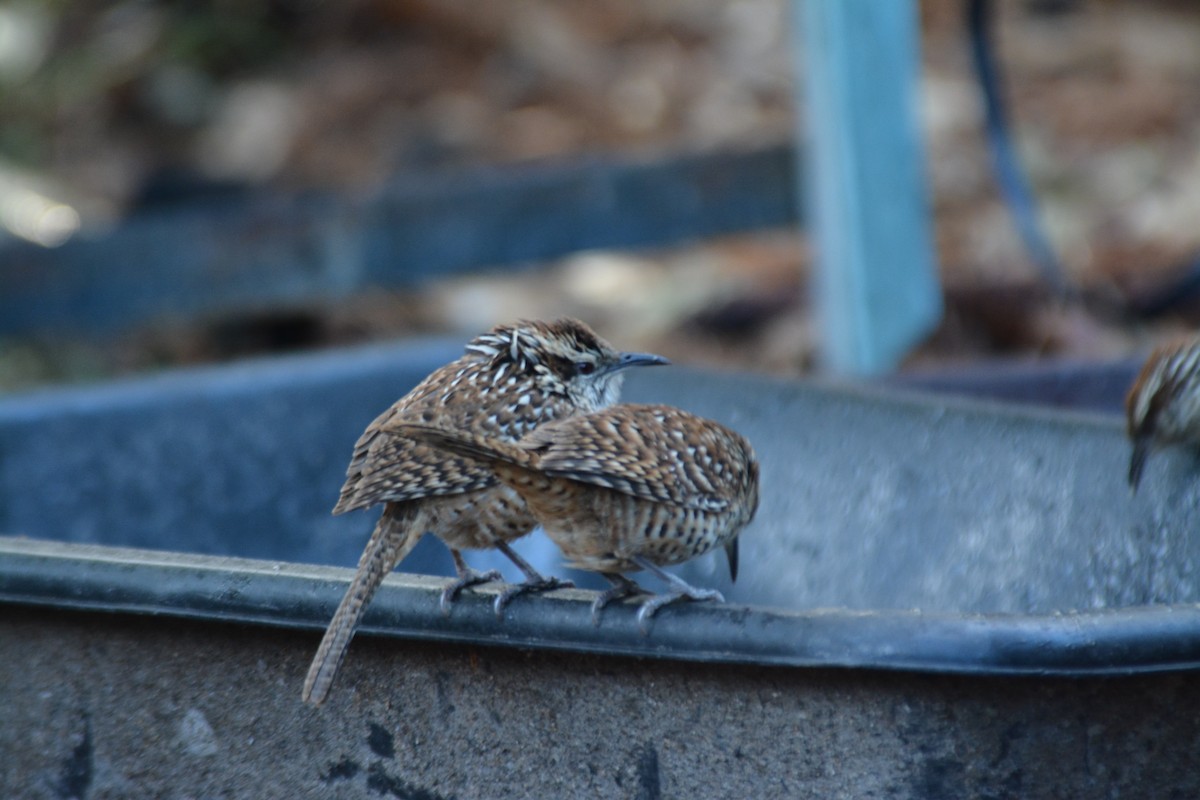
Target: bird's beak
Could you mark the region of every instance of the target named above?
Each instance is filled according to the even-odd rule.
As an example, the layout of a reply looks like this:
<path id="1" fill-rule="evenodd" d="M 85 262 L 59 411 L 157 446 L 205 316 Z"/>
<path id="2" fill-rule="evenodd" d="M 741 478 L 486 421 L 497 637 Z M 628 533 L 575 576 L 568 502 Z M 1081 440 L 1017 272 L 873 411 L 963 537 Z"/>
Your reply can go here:
<path id="1" fill-rule="evenodd" d="M 1128 475 L 1128 481 L 1134 493 L 1136 494 L 1146 462 L 1151 450 L 1151 437 L 1138 437 L 1134 440 Z"/>
<path id="2" fill-rule="evenodd" d="M 671 362 L 666 358 L 659 355 L 648 353 L 621 353 L 616 364 L 612 369 L 613 372 L 625 369 L 629 367 L 640 366 L 669 365 Z"/>
<path id="3" fill-rule="evenodd" d="M 728 565 L 730 574 L 731 582 L 736 582 L 738 571 L 738 539 L 736 537 L 727 544 L 724 549 L 727 556 Z"/>

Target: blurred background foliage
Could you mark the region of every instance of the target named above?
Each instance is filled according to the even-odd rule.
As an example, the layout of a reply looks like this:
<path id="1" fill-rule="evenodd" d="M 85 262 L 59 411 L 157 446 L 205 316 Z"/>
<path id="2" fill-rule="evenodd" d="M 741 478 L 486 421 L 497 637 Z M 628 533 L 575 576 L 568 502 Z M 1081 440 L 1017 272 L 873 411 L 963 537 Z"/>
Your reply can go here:
<path id="1" fill-rule="evenodd" d="M 573 159 L 592 153 L 650 155 L 758 146 L 792 139 L 796 128 L 794 52 L 786 0 L 673 0 L 566 2 L 547 0 L 265 0 L 192 2 L 17 0 L 0 3 L 0 222 L 9 232 L 51 246 L 74 235 L 94 235 L 129 215 L 237 190 L 372 192 L 399 174 L 486 164 Z M 1200 247 L 1200 5 L 1169 0 L 1030 0 L 1000 4 L 1000 44 L 1019 145 L 1043 206 L 1047 228 L 1083 298 L 1064 307 L 1039 285 L 992 182 L 959 0 L 919 2 L 924 37 L 923 114 L 929 146 L 937 243 L 947 297 L 947 318 L 908 366 L 938 366 L 991 357 L 1116 357 L 1196 323 L 1200 305 L 1148 322 L 1125 314 L 1122 297 L 1178 267 Z M 0 341 L 0 389 L 96 378 L 143 369 L 423 333 L 467 334 L 519 316 L 581 315 L 626 346 L 657 349 L 678 359 L 795 375 L 812 369 L 816 330 L 807 298 L 808 253 L 802 231 L 776 229 L 655 251 L 585 253 L 504 275 L 446 281 L 412 292 L 370 292 L 326 307 L 159 326 L 101 342 L 57 336 Z M 46 228 L 24 224 L 6 198 L 40 198 Z"/>

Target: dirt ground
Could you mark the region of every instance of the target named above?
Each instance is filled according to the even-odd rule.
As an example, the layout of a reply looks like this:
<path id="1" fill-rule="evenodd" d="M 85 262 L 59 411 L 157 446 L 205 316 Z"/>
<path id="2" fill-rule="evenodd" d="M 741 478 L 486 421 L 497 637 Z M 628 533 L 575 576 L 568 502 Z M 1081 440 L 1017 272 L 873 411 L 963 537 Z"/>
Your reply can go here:
<path id="1" fill-rule="evenodd" d="M 0 15 L 0 32 L 16 27 L 33 45 L 0 52 L 0 185 L 31 185 L 76 207 L 86 228 L 214 184 L 358 191 L 403 172 L 573 157 L 581 154 L 701 151 L 786 141 L 795 131 L 793 43 L 785 0 L 550 1 L 366 0 L 340 4 L 279 1 L 162 6 L 138 2 L 15 6 Z M 1183 2 L 1032 0 L 999 3 L 998 39 L 1019 150 L 1037 191 L 1045 224 L 1079 297 L 1063 304 L 1041 285 L 996 190 L 982 131 L 982 101 L 971 65 L 961 0 L 920 2 L 923 37 L 922 111 L 927 136 L 936 239 L 947 304 L 943 325 L 909 358 L 905 368 L 928 368 L 998 357 L 1108 358 L 1138 352 L 1200 320 L 1200 303 L 1193 300 L 1153 317 L 1131 311 L 1145 295 L 1180 273 L 1200 248 L 1200 6 Z M 374 292 L 331 307 L 197 325 L 160 326 L 101 343 L 56 337 L 0 340 L 0 389 L 95 378 L 171 365 L 436 332 L 468 335 L 499 320 L 572 314 L 584 318 L 625 347 L 656 350 L 678 360 L 794 375 L 817 368 L 817 336 L 807 285 L 810 251 L 800 230 L 770 230 L 662 250 L 587 252 L 504 276 L 456 279 L 408 293 Z"/>

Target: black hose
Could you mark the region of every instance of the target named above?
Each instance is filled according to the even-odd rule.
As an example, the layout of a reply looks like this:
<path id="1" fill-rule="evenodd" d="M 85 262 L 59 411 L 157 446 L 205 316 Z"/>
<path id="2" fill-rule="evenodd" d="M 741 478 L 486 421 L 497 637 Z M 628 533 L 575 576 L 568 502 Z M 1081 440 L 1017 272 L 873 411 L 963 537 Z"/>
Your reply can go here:
<path id="1" fill-rule="evenodd" d="M 1027 251 L 1045 280 L 1063 297 L 1070 296 L 1071 288 L 1062 265 L 1040 223 L 1036 200 L 1013 146 L 1007 108 L 1003 98 L 1001 71 L 994 53 L 993 38 L 993 8 L 991 0 L 968 0 L 967 24 L 973 60 L 985 104 L 985 126 L 995 177 Z M 1200 254 L 1174 271 L 1176 275 L 1161 286 L 1126 301 L 1129 310 L 1138 316 L 1153 317 L 1166 313 L 1200 292 Z"/>

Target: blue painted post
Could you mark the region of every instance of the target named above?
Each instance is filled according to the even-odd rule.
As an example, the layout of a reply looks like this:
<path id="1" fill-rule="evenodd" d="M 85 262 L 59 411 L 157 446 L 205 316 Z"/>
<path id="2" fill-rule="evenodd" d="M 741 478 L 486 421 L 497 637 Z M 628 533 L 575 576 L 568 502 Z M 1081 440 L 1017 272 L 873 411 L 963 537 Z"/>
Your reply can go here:
<path id="1" fill-rule="evenodd" d="M 916 3 L 902 0 L 794 0 L 798 62 L 807 96 L 799 98 L 809 137 L 806 166 L 810 229 L 817 252 L 817 289 L 825 366 L 842 373 L 873 374 L 892 369 L 912 346 L 937 324 L 942 307 L 931 237 L 931 213 L 918 115 L 919 35 Z"/>

